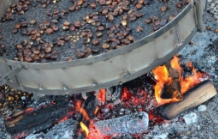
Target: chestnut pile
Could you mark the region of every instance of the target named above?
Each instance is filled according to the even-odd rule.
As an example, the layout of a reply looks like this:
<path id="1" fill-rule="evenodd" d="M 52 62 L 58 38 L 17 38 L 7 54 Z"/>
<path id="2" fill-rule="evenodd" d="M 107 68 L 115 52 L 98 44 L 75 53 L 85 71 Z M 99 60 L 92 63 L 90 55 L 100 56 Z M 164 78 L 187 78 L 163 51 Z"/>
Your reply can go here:
<path id="1" fill-rule="evenodd" d="M 24 108 L 30 101 L 32 96 L 32 94 L 30 93 L 18 90 L 16 90 L 6 85 L 2 86 L 0 86 L 0 111 L 2 111 L 4 115 L 7 111 L 8 110 L 16 110 Z"/>
<path id="2" fill-rule="evenodd" d="M 0 32 L 0 45 L 8 58 L 18 61 L 31 62 L 40 62 L 42 63 L 56 61 L 68 61 L 80 58 L 85 58 L 93 56 L 93 55 L 105 53 L 123 47 L 132 43 L 159 29 L 165 25 L 177 15 L 165 15 L 169 18 L 159 18 L 169 10 L 173 9 L 177 9 L 177 11 L 181 11 L 191 0 L 161 0 L 157 1 L 151 0 L 61 0 L 19 0 L 19 3 L 12 3 L 9 8 L 7 8 L 5 15 L 1 19 Z M 9 34 L 10 32 L 12 36 L 20 37 L 23 41 L 13 42 L 8 42 L 5 34 Z M 32 18 L 30 9 L 34 9 L 34 12 L 38 12 L 38 15 L 45 15 L 46 18 L 42 19 Z M 146 15 L 150 7 L 160 13 L 155 15 L 157 13 Z M 11 30 L 5 29 L 9 22 L 12 25 Z M 153 3 L 157 5 L 158 2 L 159 7 L 152 7 Z M 9 47 L 14 47 L 13 49 L 9 49 Z M 10 53 L 16 51 L 16 54 Z M 147 30 L 148 26 L 151 30 Z M 76 14 L 80 17 L 75 17 Z M 168 5 L 169 2 L 172 5 Z"/>

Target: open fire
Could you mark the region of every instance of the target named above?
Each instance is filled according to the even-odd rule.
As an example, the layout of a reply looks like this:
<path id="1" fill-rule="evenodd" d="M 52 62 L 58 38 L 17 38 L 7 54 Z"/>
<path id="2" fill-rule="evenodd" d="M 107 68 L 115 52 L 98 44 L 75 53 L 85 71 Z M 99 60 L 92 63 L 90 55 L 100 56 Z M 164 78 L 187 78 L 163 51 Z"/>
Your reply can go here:
<path id="1" fill-rule="evenodd" d="M 178 74 L 178 79 L 176 79 L 179 82 L 177 90 L 173 90 L 171 97 L 166 99 L 161 97 L 163 93 L 170 93 L 168 92 L 164 92 L 164 87 L 172 85 L 175 79 L 173 79 L 175 77 L 171 77 L 168 69 L 169 69 L 166 65 L 160 66 L 155 69 L 152 71 L 155 79 L 156 83 L 154 87 L 155 100 L 150 99 L 153 97 L 148 97 L 148 93 L 144 90 L 142 89 L 135 95 L 128 90 L 127 87 L 123 87 L 120 100 L 124 105 L 122 106 L 125 108 L 129 108 L 133 106 L 136 107 L 140 106 L 137 110 L 138 112 L 142 112 L 147 109 L 142 107 L 144 103 L 145 104 L 148 103 L 152 103 L 153 107 L 148 111 L 149 113 L 149 120 L 156 119 L 156 123 L 158 120 L 162 121 L 164 120 L 159 117 L 154 115 L 153 111 L 152 109 L 164 104 L 176 102 L 180 101 L 183 99 L 183 95 L 190 89 L 202 82 L 209 79 L 209 75 L 205 73 L 197 71 L 194 67 L 191 62 L 186 63 L 186 67 L 190 69 L 191 70 L 191 74 L 189 76 L 185 77 L 183 75 L 184 70 L 180 64 L 180 59 L 176 56 L 174 56 L 170 63 L 172 70 Z M 104 137 L 106 136 L 100 135 L 101 131 L 99 131 L 100 129 L 95 127 L 94 122 L 95 124 L 95 120 L 91 120 L 89 127 L 90 128 L 92 132 L 88 132 L 88 127 L 83 124 L 84 123 L 80 124 L 83 132 L 87 135 L 87 139 L 95 139 Z M 114 106 L 110 104 L 106 104 L 106 89 L 101 89 L 98 93 L 97 97 L 99 102 L 105 104 L 100 106 L 102 108 L 107 108 L 111 110 L 111 111 L 117 106 Z M 97 117 L 102 114 L 97 114 L 99 110 L 99 106 L 97 106 L 95 112 L 94 112 Z M 110 130 L 114 130 L 109 127 L 108 128 L 108 135 L 110 131 Z M 149 132 L 145 130 L 144 132 Z M 142 128 L 142 126 L 138 129 Z M 103 121 L 106 122 L 108 121 Z"/>
<path id="2" fill-rule="evenodd" d="M 140 138 L 141 135 L 148 133 L 151 128 L 155 125 L 168 122 L 158 109 L 163 106 L 177 104 L 174 102 L 182 102 L 183 99 L 188 100 L 185 95 L 191 89 L 206 80 L 210 79 L 208 74 L 199 71 L 189 62 L 184 65 L 180 65 L 180 60 L 178 56 L 174 56 L 170 62 L 158 67 L 151 72 L 131 82 L 116 86 L 117 87 L 106 88 L 93 92 L 71 96 L 65 98 L 59 102 L 52 101 L 41 107 L 36 109 L 29 107 L 21 113 L 15 114 L 16 115 L 5 119 L 6 128 L 14 134 L 13 138 L 19 139 L 28 135 L 28 133 L 20 134 L 19 125 L 24 125 L 28 127 L 30 125 L 38 125 L 37 118 L 43 116 L 45 111 L 51 111 L 57 109 L 53 117 L 60 118 L 56 121 L 51 119 L 51 125 L 63 123 L 69 119 L 74 119 L 79 122 L 75 132 L 78 136 L 82 136 L 88 139 L 100 139 L 104 138 L 109 139 L 116 136 L 121 136 L 124 134 L 130 135 L 136 138 Z M 187 110 L 182 108 L 176 114 L 168 115 L 169 119 L 174 117 L 185 110 Z M 35 121 L 28 120 L 31 116 L 30 115 L 34 116 L 36 113 Z M 165 113 L 175 108 L 167 107 Z M 30 122 L 25 124 L 25 118 Z M 203 93 L 198 95 L 204 95 Z M 202 103 L 207 100 L 203 100 Z M 195 103 L 199 105 L 201 103 Z M 208 99 L 212 97 L 211 95 Z M 52 116 L 49 117 L 52 119 Z"/>
<path id="3" fill-rule="evenodd" d="M 154 76 L 157 82 L 155 86 L 154 87 L 155 97 L 158 103 L 162 105 L 168 103 L 177 102 L 182 100 L 183 96 L 183 94 L 187 92 L 190 89 L 201 82 L 209 79 L 209 77 L 206 73 L 198 72 L 193 66 L 191 62 L 186 63 L 186 65 L 192 72 L 192 74 L 191 75 L 187 77 L 183 77 L 183 69 L 180 64 L 179 62 L 179 58 L 176 56 L 175 55 L 171 61 L 170 60 L 170 65 L 173 70 L 176 70 L 173 72 L 178 72 L 178 79 L 175 79 L 179 82 L 178 86 L 179 86 L 177 90 L 174 90 L 174 92 L 172 92 L 172 97 L 168 99 L 165 99 L 161 98 L 162 93 L 163 95 L 163 90 L 164 86 L 171 86 L 169 85 L 173 84 L 173 80 L 171 76 L 170 77 L 169 72 L 166 66 L 167 65 L 160 66 L 153 70 Z M 167 93 L 169 92 L 164 92 Z"/>

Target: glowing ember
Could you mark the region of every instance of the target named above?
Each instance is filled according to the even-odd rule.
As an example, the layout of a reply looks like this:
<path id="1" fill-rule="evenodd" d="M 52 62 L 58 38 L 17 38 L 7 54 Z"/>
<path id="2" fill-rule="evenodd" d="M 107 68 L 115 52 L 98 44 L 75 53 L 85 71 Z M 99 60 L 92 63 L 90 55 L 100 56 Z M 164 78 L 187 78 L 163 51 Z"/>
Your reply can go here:
<path id="1" fill-rule="evenodd" d="M 24 113 L 26 114 L 31 113 L 34 111 L 34 108 L 30 107 L 31 108 L 27 108 Z"/>
<path id="2" fill-rule="evenodd" d="M 153 110 L 152 109 L 149 113 L 149 119 L 150 123 L 151 121 L 155 123 L 156 124 L 162 124 L 164 121 L 165 120 L 161 117 L 157 115 L 155 115 Z"/>
<path id="3" fill-rule="evenodd" d="M 90 121 L 89 128 L 89 133 L 87 137 L 86 135 L 86 139 L 101 139 L 101 137 L 98 130 L 96 129 L 95 129 L 94 125 L 94 121 Z"/>
<path id="4" fill-rule="evenodd" d="M 181 87 L 181 90 L 176 90 L 178 91 L 173 92 L 172 98 L 168 99 L 165 99 L 161 98 L 162 93 L 165 85 L 169 85 L 172 83 L 172 79 L 169 74 L 169 72 L 166 66 L 160 66 L 155 69 L 152 71 L 154 74 L 154 78 L 155 78 L 157 82 L 155 86 L 154 85 L 155 97 L 156 99 L 159 104 L 164 104 L 168 103 L 181 101 L 182 98 L 177 96 L 179 95 L 177 94 L 184 94 L 185 92 L 201 82 L 208 79 L 208 75 L 204 73 L 198 72 L 197 71 L 193 66 L 191 62 L 187 63 L 187 66 L 191 68 L 193 73 L 193 74 L 185 78 L 182 77 L 182 74 L 183 70 L 179 63 L 179 58 L 176 56 L 175 55 L 171 61 L 170 60 L 170 65 L 173 69 L 177 71 L 179 75 L 179 83 Z"/>
<path id="5" fill-rule="evenodd" d="M 80 126 L 82 130 L 86 135 L 87 137 L 89 134 L 89 130 L 87 126 L 82 122 L 80 122 Z"/>
<path id="6" fill-rule="evenodd" d="M 99 92 L 97 96 L 99 102 L 105 103 L 106 101 L 106 89 L 103 89 L 99 90 Z"/>
<path id="7" fill-rule="evenodd" d="M 121 100 L 124 101 L 125 100 L 129 100 L 131 98 L 131 94 L 127 88 L 125 86 L 122 91 L 122 92 Z"/>
<path id="8" fill-rule="evenodd" d="M 123 91 L 121 98 L 122 101 L 125 101 L 125 106 L 128 108 L 132 106 L 137 106 L 145 104 L 146 101 L 148 101 L 147 98 L 147 92 L 143 90 L 140 90 L 138 94 L 136 95 L 132 95 L 126 87 L 125 88 L 124 86 Z"/>
<path id="9" fill-rule="evenodd" d="M 67 120 L 71 117 L 72 117 L 72 115 L 76 112 L 73 111 L 71 111 L 67 113 L 66 116 L 59 120 L 58 119 L 58 123 L 59 123 L 63 122 Z"/>
<path id="10" fill-rule="evenodd" d="M 68 117 L 65 117 L 61 119 L 57 122 L 59 123 L 63 122 L 69 119 Z"/>

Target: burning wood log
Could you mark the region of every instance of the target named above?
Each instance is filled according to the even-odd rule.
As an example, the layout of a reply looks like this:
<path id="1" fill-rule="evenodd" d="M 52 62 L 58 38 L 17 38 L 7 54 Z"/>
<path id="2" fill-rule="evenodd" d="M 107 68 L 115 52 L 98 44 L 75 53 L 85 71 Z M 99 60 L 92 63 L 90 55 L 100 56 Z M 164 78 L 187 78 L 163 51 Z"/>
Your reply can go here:
<path id="1" fill-rule="evenodd" d="M 206 81 L 199 84 L 192 89 L 187 92 L 184 96 L 183 100 L 179 102 L 175 103 L 168 104 L 164 106 L 161 107 L 162 115 L 167 119 L 172 119 L 178 116 L 182 113 L 190 109 L 194 108 L 210 99 L 216 95 L 217 95 L 217 92 L 212 82 L 208 81 Z"/>
<path id="2" fill-rule="evenodd" d="M 180 90 L 181 90 L 180 82 L 179 78 L 180 76 L 178 71 L 174 69 L 173 69 L 170 62 L 167 62 L 166 65 L 167 69 L 169 73 L 170 78 L 171 76 L 171 80 L 170 84 L 165 85 L 163 91 L 162 96 L 161 94 L 161 98 L 165 99 L 174 98 L 180 100 L 181 100 L 183 96 L 182 95 Z"/>
<path id="3" fill-rule="evenodd" d="M 94 122 L 94 127 L 100 135 L 101 137 L 110 136 L 116 134 L 128 133 L 133 134 L 142 133 L 147 132 L 148 128 L 148 120 L 149 122 L 148 114 L 144 112 L 139 112 L 141 113 L 136 113 L 129 115 L 124 116 L 112 119 L 107 120 L 99 121 L 95 123 Z"/>

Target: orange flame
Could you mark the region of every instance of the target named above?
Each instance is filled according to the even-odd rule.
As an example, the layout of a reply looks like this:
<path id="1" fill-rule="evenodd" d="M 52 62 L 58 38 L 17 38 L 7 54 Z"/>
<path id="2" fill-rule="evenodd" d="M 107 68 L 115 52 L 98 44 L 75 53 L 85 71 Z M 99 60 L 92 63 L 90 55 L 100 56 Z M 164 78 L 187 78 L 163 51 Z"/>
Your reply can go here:
<path id="1" fill-rule="evenodd" d="M 169 73 L 166 66 L 164 65 L 165 66 L 160 66 L 153 70 L 154 76 L 157 81 L 156 85 L 154 86 L 155 96 L 157 102 L 162 105 L 163 104 L 164 104 L 172 102 L 177 102 L 180 100 L 175 97 L 171 99 L 162 99 L 161 97 L 162 91 L 164 87 L 164 85 L 170 85 L 172 81 L 172 79 L 173 78 L 169 77 Z"/>
<path id="2" fill-rule="evenodd" d="M 106 89 L 102 89 L 100 90 L 99 91 L 97 97 L 99 102 L 105 103 L 106 101 Z"/>
<path id="3" fill-rule="evenodd" d="M 81 125 L 82 130 L 86 135 L 87 137 L 89 134 L 89 130 L 87 126 L 82 122 L 80 122 L 80 127 Z"/>
<path id="4" fill-rule="evenodd" d="M 82 101 L 78 101 L 76 104 L 76 110 L 80 112 L 82 114 L 83 114 L 84 117 L 87 122 L 89 119 L 90 119 L 85 109 L 83 108 L 82 107 Z"/>
<path id="5" fill-rule="evenodd" d="M 96 115 L 98 113 L 99 109 L 99 107 L 97 106 L 94 111 L 94 115 Z"/>
<path id="6" fill-rule="evenodd" d="M 176 56 L 175 55 L 171 61 L 170 60 L 170 65 L 173 69 L 178 71 L 179 76 L 179 80 L 181 88 L 181 90 L 178 90 L 172 93 L 175 94 L 179 93 L 183 94 L 190 89 L 201 82 L 202 81 L 208 79 L 208 76 L 205 76 L 205 74 L 198 72 L 197 71 L 193 66 L 191 62 L 188 62 L 187 65 L 189 67 L 192 69 L 193 75 L 186 77 L 188 78 L 183 78 L 182 75 L 183 70 L 179 63 L 179 58 Z M 164 65 L 165 66 L 160 66 L 155 69 L 152 71 L 157 82 L 154 88 L 156 100 L 158 103 L 162 105 L 167 103 L 176 102 L 180 101 L 181 99 L 174 97 L 170 99 L 162 99 L 161 96 L 164 85 L 170 85 L 172 81 L 172 79 L 169 74 L 167 67 Z"/>
<path id="7" fill-rule="evenodd" d="M 180 77 L 181 75 L 183 70 L 179 63 L 179 58 L 176 56 L 174 56 L 172 60 L 170 62 L 171 67 L 179 72 Z"/>
<path id="8" fill-rule="evenodd" d="M 197 72 L 197 71 L 193 66 L 191 62 L 186 63 L 187 66 L 192 69 L 193 74 L 192 75 L 187 77 L 188 78 L 181 79 L 181 93 L 183 94 L 191 88 L 203 81 L 204 80 L 209 78 L 204 76 L 208 76 L 204 74 L 205 73 Z"/>

